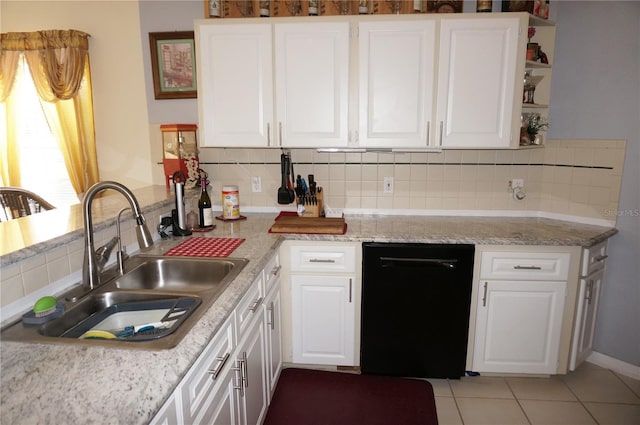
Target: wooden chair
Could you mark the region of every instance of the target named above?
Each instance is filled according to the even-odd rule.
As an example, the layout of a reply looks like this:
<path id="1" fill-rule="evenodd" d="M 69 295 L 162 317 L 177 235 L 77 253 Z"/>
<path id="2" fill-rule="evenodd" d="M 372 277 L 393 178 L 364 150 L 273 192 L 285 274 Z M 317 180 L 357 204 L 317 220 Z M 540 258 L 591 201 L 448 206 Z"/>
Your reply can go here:
<path id="1" fill-rule="evenodd" d="M 56 208 L 38 195 L 28 190 L 16 187 L 0 187 L 0 221 L 5 221 L 41 212 L 45 210 L 50 210 Z"/>

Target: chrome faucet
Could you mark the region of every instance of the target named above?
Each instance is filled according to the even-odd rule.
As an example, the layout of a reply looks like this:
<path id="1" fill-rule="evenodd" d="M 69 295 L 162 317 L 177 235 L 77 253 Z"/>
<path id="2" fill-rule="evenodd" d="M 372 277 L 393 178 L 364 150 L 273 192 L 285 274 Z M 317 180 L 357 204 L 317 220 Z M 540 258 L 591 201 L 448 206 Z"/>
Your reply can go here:
<path id="1" fill-rule="evenodd" d="M 112 189 L 121 193 L 129 202 L 133 216 L 136 222 L 136 233 L 138 242 L 140 249 L 144 251 L 153 245 L 153 241 L 150 233 L 146 225 L 145 220 L 137 200 L 132 192 L 126 187 L 119 183 L 111 181 L 103 181 L 95 184 L 87 190 L 83 198 L 84 240 L 83 285 L 89 286 L 90 291 L 100 285 L 100 273 L 102 268 L 106 262 L 99 259 L 94 247 L 94 240 L 91 209 L 91 205 L 93 200 L 97 194 L 106 189 Z"/>

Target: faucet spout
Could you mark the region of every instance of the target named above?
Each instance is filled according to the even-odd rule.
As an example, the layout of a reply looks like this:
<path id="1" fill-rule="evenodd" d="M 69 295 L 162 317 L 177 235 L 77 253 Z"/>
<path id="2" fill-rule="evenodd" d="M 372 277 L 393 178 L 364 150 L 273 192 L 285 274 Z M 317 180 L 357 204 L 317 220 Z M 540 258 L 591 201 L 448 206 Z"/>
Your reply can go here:
<path id="1" fill-rule="evenodd" d="M 122 194 L 128 201 L 134 218 L 136 222 L 136 231 L 138 243 L 141 250 L 145 250 L 149 248 L 153 245 L 153 240 L 147 227 L 145 219 L 137 200 L 131 190 L 119 183 L 111 181 L 103 181 L 95 184 L 87 190 L 84 196 L 82 205 L 84 225 L 84 252 L 83 275 L 83 283 L 92 289 L 100 285 L 100 272 L 102 267 L 95 251 L 91 208 L 92 202 L 96 195 L 106 189 L 112 189 Z"/>

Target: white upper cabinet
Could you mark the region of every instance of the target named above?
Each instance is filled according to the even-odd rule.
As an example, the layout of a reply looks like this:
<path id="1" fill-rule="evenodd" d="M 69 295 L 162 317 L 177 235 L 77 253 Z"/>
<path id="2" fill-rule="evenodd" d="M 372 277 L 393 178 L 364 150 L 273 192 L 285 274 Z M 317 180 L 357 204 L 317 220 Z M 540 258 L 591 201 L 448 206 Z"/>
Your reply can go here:
<path id="1" fill-rule="evenodd" d="M 456 19 L 441 19 L 440 41 L 439 48 L 437 111 L 438 135 L 437 145 L 447 148 L 505 148 L 516 146 L 519 141 L 512 140 L 513 119 L 519 39 L 520 18 L 508 18 Z"/>
<path id="2" fill-rule="evenodd" d="M 198 54 L 198 77 L 199 129 L 202 146 L 262 147 L 275 146 L 273 132 L 272 24 L 249 24 L 219 25 L 196 25 Z"/>
<path id="3" fill-rule="evenodd" d="M 432 20 L 388 21 L 363 22 L 359 23 L 359 145 L 363 147 L 386 148 L 428 148 L 432 126 L 435 72 L 435 51 L 436 21 Z"/>
<path id="4" fill-rule="evenodd" d="M 348 133 L 349 57 L 349 22 L 324 22 L 311 24 L 307 22 L 275 24 L 276 107 L 278 123 L 279 145 L 289 147 L 347 147 Z"/>

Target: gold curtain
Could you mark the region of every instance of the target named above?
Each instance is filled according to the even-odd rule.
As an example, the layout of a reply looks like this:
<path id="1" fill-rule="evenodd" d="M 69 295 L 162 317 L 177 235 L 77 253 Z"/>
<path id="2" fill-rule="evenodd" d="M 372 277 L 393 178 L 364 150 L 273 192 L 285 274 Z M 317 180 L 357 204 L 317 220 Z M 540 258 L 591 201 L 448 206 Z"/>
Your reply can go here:
<path id="1" fill-rule="evenodd" d="M 49 125 L 57 139 L 64 158 L 71 183 L 77 194 L 81 194 L 99 180 L 95 138 L 89 57 L 88 52 L 88 34 L 75 30 L 47 30 L 27 33 L 5 33 L 0 35 L 0 102 L 5 102 L 7 120 L 6 139 L 0 137 L 0 160 L 4 171 L 3 177 L 5 184 L 19 185 L 19 163 L 17 144 L 12 127 L 11 105 L 14 101 L 11 89 L 21 56 L 27 63 Z"/>

